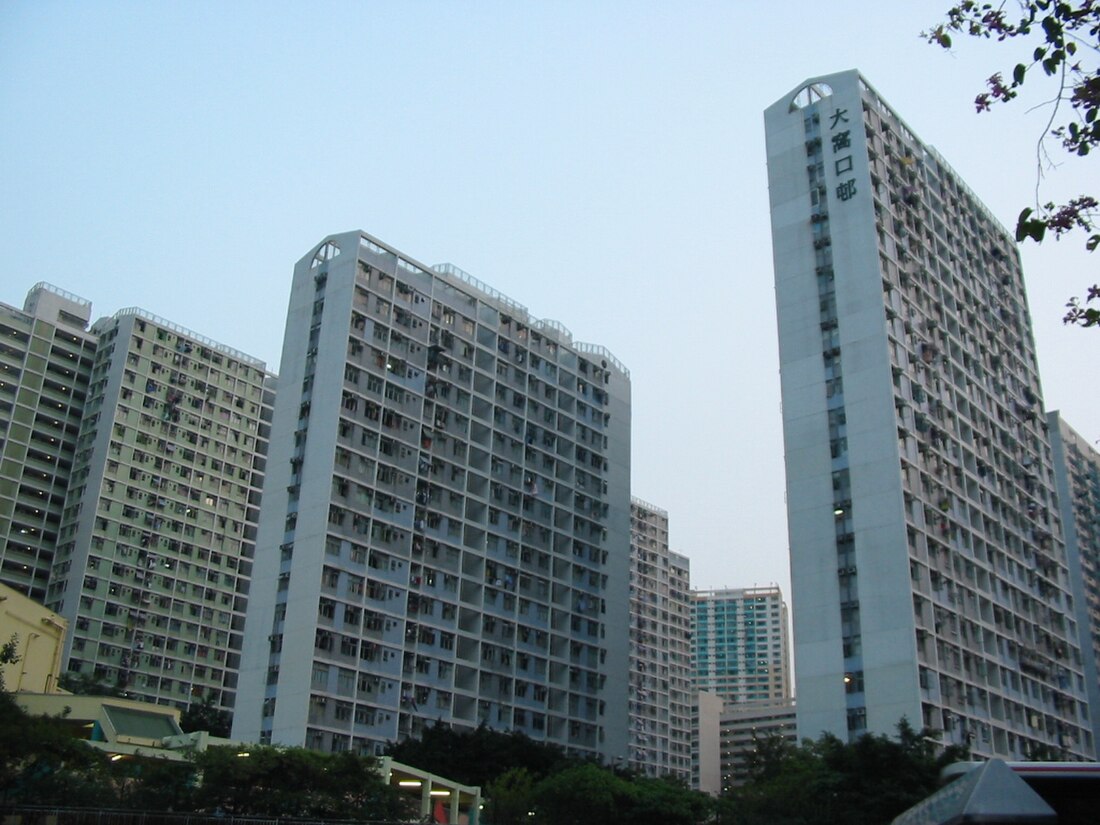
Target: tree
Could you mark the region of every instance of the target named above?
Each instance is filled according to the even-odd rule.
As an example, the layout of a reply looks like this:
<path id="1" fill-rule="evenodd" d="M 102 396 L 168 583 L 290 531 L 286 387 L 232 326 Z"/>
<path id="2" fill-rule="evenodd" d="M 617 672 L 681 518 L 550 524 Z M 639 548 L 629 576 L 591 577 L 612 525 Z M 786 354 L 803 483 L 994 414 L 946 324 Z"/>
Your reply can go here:
<path id="1" fill-rule="evenodd" d="M 70 671 L 61 675 L 59 679 L 59 686 L 64 690 L 76 695 L 123 697 L 127 695 L 125 691 L 116 685 L 105 682 L 94 674 Z"/>
<path id="2" fill-rule="evenodd" d="M 629 821 L 624 818 L 623 803 L 628 793 L 629 781 L 618 777 L 612 772 L 591 763 L 584 763 L 561 770 L 542 780 L 535 791 L 537 822 L 558 825 L 615 825 Z"/>
<path id="3" fill-rule="evenodd" d="M 850 744 L 826 733 L 817 740 L 795 745 L 778 737 L 759 741 L 756 754 L 750 761 L 750 782 L 729 794 L 729 804 L 723 810 L 722 821 L 739 825 L 808 825 L 813 822 L 834 825 L 851 822 L 886 823 L 937 789 L 941 767 L 966 757 L 964 749 L 948 748 L 937 757 L 931 731 L 916 731 L 904 718 L 898 725 L 896 738 L 866 734 Z"/>
<path id="4" fill-rule="evenodd" d="M 563 765 L 578 762 L 567 756 L 562 748 L 551 744 L 536 742 L 521 732 L 515 731 L 506 733 L 492 730 L 483 725 L 472 731 L 456 731 L 439 722 L 423 731 L 419 739 L 408 739 L 388 746 L 386 752 L 398 761 L 426 771 L 442 775 L 462 784 L 486 787 L 495 779 L 513 768 L 526 768 L 537 781 Z"/>
<path id="5" fill-rule="evenodd" d="M 125 809 L 148 811 L 171 811 L 182 812 L 192 810 L 195 803 L 195 793 L 197 778 L 195 767 L 191 761 L 178 761 L 155 757 L 133 758 L 110 762 L 108 766 L 115 790 L 116 806 Z"/>
<path id="6" fill-rule="evenodd" d="M 1037 176 L 1035 204 L 1021 211 L 1016 226 L 1016 241 L 1030 239 L 1040 243 L 1048 232 L 1057 239 L 1072 230 L 1083 230 L 1087 234 L 1086 247 L 1090 252 L 1100 247 L 1100 203 L 1094 195 L 1086 193 L 1060 204 L 1040 202 L 1039 185 L 1045 171 L 1053 165 L 1048 152 L 1048 137 L 1060 143 L 1065 152 L 1083 157 L 1100 145 L 1100 4 L 1094 0 L 1020 0 L 1017 17 L 1011 15 L 1004 5 L 964 0 L 948 10 L 946 20 L 922 34 L 929 42 L 950 50 L 954 33 L 1001 42 L 1012 41 L 1025 44 L 1025 59 L 1014 66 L 1007 81 L 1005 72 L 996 72 L 987 80 L 987 90 L 977 95 L 975 103 L 978 112 L 989 111 L 995 103 L 1007 103 L 1016 98 L 1026 79 L 1040 71 L 1054 82 L 1054 92 L 1049 102 L 1050 115 L 1036 148 Z M 1064 323 L 1100 328 L 1100 286 L 1095 284 L 1088 289 L 1084 301 L 1075 296 L 1068 303 Z"/>
<path id="7" fill-rule="evenodd" d="M 690 789 L 673 778 L 628 777 L 592 763 L 580 763 L 565 768 L 550 775 L 537 784 L 534 790 L 534 811 L 536 825 L 691 825 L 710 820 L 715 809 L 713 801 L 706 795 Z"/>
<path id="8" fill-rule="evenodd" d="M 716 807 L 712 799 L 704 794 L 690 789 L 681 782 L 671 777 L 652 778 L 648 777 L 635 777 L 631 783 L 632 787 L 625 819 L 633 825 L 645 825 L 650 822 L 656 825 L 692 825 L 710 820 Z"/>
<path id="9" fill-rule="evenodd" d="M 494 825 L 522 825 L 527 822 L 528 812 L 533 809 L 535 780 L 526 768 L 519 767 L 511 769 L 502 774 L 485 787 L 486 807 L 486 820 Z"/>
<path id="10" fill-rule="evenodd" d="M 216 705 L 212 694 L 207 694 L 200 702 L 191 702 L 180 717 L 180 726 L 184 732 L 205 731 L 216 737 L 229 738 L 231 730 L 231 717 L 229 712 Z"/>
<path id="11" fill-rule="evenodd" d="M 106 755 L 72 736 L 61 718 L 29 715 L 7 691 L 0 690 L 0 801 L 11 804 L 39 804 L 44 800 L 65 800 L 67 804 L 75 806 L 92 806 L 111 805 L 114 801 L 114 788 Z"/>
<path id="12" fill-rule="evenodd" d="M 196 810 L 211 812 L 220 811 L 237 816 L 290 817 L 372 820 L 399 819 L 409 814 L 406 801 L 377 774 L 373 759 L 349 753 L 325 754 L 301 748 L 280 748 L 268 746 L 251 746 L 246 753 L 234 747 L 213 747 L 195 756 L 195 765 L 202 777 L 201 786 L 196 792 Z"/>
<path id="13" fill-rule="evenodd" d="M 4 693 L 6 690 L 4 682 L 4 668 L 10 664 L 16 664 L 22 659 L 18 652 L 18 634 L 12 634 L 8 641 L 0 644 L 0 693 Z"/>

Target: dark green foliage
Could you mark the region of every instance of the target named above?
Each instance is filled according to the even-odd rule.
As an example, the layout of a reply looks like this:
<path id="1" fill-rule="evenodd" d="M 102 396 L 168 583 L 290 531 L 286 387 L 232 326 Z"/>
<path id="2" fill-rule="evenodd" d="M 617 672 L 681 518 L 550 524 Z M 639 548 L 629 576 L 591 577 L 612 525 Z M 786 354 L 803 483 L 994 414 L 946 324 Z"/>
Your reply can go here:
<path id="1" fill-rule="evenodd" d="M 438 723 L 424 731 L 420 739 L 411 739 L 389 746 L 386 753 L 398 761 L 448 778 L 461 784 L 487 786 L 500 775 L 513 768 L 524 768 L 537 780 L 565 764 L 574 761 L 558 746 L 536 742 L 520 732 L 503 733 L 481 726 L 472 732 L 456 731 Z"/>
<path id="2" fill-rule="evenodd" d="M 486 799 L 485 819 L 493 825 L 524 825 L 528 820 L 528 812 L 533 809 L 535 781 L 530 772 L 524 767 L 509 769 L 483 788 Z"/>
<path id="3" fill-rule="evenodd" d="M 65 800 L 66 804 L 76 806 L 94 806 L 113 802 L 113 793 L 107 758 L 100 752 L 73 737 L 59 718 L 27 715 L 8 692 L 0 691 L 0 800 L 12 804 L 38 804 L 45 800 Z"/>
<path id="4" fill-rule="evenodd" d="M 540 825 L 693 825 L 709 820 L 716 807 L 714 801 L 705 795 L 687 788 L 673 780 L 641 777 L 628 778 L 591 763 L 585 763 L 566 768 L 546 778 L 534 788 L 534 821 Z"/>
<path id="5" fill-rule="evenodd" d="M 540 782 L 535 792 L 538 821 L 557 825 L 586 825 L 600 823 L 615 825 L 622 821 L 621 812 L 628 793 L 629 782 L 598 766 L 586 763 L 569 767 L 550 776 Z"/>
<path id="6" fill-rule="evenodd" d="M 188 811 L 192 809 L 197 788 L 197 777 L 194 765 L 190 762 L 171 761 L 162 759 L 129 759 L 109 764 L 115 787 L 116 801 L 114 806 L 131 810 L 154 811 Z"/>
<path id="7" fill-rule="evenodd" d="M 153 758 L 127 758 L 111 762 L 103 752 L 76 737 L 64 717 L 32 716 L 20 708 L 11 694 L 0 690 L 0 803 L 34 805 L 49 803 L 75 807 L 214 812 L 259 816 L 289 816 L 364 820 L 407 819 L 416 812 L 409 810 L 408 798 L 386 784 L 376 772 L 374 760 L 348 753 L 328 755 L 297 748 L 252 747 L 245 756 L 235 748 L 211 748 L 187 762 Z"/>
<path id="8" fill-rule="evenodd" d="M 117 686 L 102 681 L 93 674 L 66 672 L 59 677 L 59 686 L 64 690 L 75 695 L 83 695 L 121 697 L 125 696 L 126 692 Z"/>
<path id="9" fill-rule="evenodd" d="M 195 766 L 202 774 L 202 785 L 195 809 L 206 813 L 219 811 L 238 816 L 305 817 L 341 819 L 395 819 L 407 814 L 405 798 L 383 782 L 374 769 L 374 760 L 349 753 L 323 754 L 301 748 L 282 748 L 251 746 L 244 756 L 237 748 L 223 747 L 211 748 L 195 757 Z"/>
<path id="10" fill-rule="evenodd" d="M 916 731 L 903 718 L 896 737 L 865 735 L 849 745 L 829 733 L 798 746 L 777 738 L 761 741 L 750 765 L 752 781 L 730 794 L 721 819 L 729 825 L 800 825 L 819 822 L 827 825 L 856 822 L 872 825 L 886 823 L 937 789 L 939 772 L 946 765 L 967 757 L 964 750 L 950 747 L 938 757 L 929 731 Z"/>
<path id="11" fill-rule="evenodd" d="M 481 786 L 486 800 L 484 820 L 491 825 L 628 825 L 694 825 L 709 818 L 715 805 L 710 798 L 670 780 L 635 777 L 566 755 L 560 747 L 536 742 L 521 733 L 500 733 L 481 726 L 473 732 L 454 731 L 439 724 L 425 731 L 421 738 L 390 746 L 388 753 L 400 762 L 447 777 L 460 783 Z"/>
<path id="12" fill-rule="evenodd" d="M 622 821 L 642 825 L 649 823 L 656 825 L 693 825 L 710 819 L 716 807 L 714 800 L 706 795 L 692 790 L 670 777 L 657 779 L 640 777 L 633 780 L 633 794 L 627 811 L 629 818 Z"/>
<path id="13" fill-rule="evenodd" d="M 181 714 L 180 725 L 184 732 L 205 731 L 216 737 L 226 738 L 230 737 L 231 719 L 229 712 L 217 706 L 214 701 L 212 695 L 207 695 L 199 702 L 191 702 L 185 711 Z"/>

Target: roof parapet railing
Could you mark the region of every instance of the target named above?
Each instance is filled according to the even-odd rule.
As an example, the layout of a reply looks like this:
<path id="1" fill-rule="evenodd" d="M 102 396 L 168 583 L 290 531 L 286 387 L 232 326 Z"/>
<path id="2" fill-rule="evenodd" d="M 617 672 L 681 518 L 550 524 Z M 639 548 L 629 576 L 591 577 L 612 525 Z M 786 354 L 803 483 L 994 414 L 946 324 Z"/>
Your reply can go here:
<path id="1" fill-rule="evenodd" d="M 549 319 L 537 319 L 532 317 L 527 307 L 501 293 L 460 268 L 450 263 L 441 263 L 433 266 L 432 270 L 438 274 L 448 275 L 474 287 L 496 301 L 508 307 L 514 312 L 523 316 L 523 320 L 532 328 L 541 331 L 552 331 L 561 341 L 581 352 L 603 358 L 615 366 L 620 372 L 629 377 L 629 370 L 605 346 L 575 342 L 571 331 L 560 322 Z"/>
<path id="2" fill-rule="evenodd" d="M 523 305 L 481 281 L 473 275 L 450 263 L 441 263 L 431 267 L 435 272 L 452 276 L 476 288 L 495 300 L 507 306 L 514 311 L 523 314 L 526 320 L 530 315 L 529 310 Z"/>
<path id="3" fill-rule="evenodd" d="M 578 351 L 592 355 L 596 355 L 607 360 L 626 376 L 630 377 L 630 370 L 604 346 L 580 342 L 575 342 L 574 346 Z"/>
<path id="4" fill-rule="evenodd" d="M 656 514 L 667 518 L 669 514 L 665 509 L 659 507 L 636 496 L 631 496 L 631 504 Z"/>
<path id="5" fill-rule="evenodd" d="M 266 370 L 266 362 L 195 332 L 187 328 L 156 315 L 138 307 L 131 307 L 118 310 L 111 318 L 119 318 L 129 316 L 136 316 L 185 336 L 198 343 L 262 370 Z"/>
<path id="6" fill-rule="evenodd" d="M 40 289 L 51 293 L 84 307 L 91 307 L 92 301 L 81 297 L 45 281 L 41 281 L 32 286 L 28 294 L 36 291 Z"/>

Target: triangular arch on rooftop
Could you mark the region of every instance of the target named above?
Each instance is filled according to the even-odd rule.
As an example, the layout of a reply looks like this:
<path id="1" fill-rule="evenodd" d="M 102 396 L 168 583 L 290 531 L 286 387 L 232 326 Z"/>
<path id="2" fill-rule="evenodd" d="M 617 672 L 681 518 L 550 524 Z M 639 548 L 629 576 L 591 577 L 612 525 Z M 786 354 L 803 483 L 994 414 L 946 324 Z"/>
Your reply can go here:
<path id="1" fill-rule="evenodd" d="M 824 98 L 832 95 L 833 91 L 829 84 L 818 82 L 810 82 L 798 90 L 793 97 L 790 104 L 789 111 L 793 112 L 797 110 L 813 104 Z"/>
<path id="2" fill-rule="evenodd" d="M 311 264 L 311 268 L 317 267 L 337 256 L 341 253 L 340 247 L 334 242 L 330 240 L 325 242 L 316 252 Z"/>

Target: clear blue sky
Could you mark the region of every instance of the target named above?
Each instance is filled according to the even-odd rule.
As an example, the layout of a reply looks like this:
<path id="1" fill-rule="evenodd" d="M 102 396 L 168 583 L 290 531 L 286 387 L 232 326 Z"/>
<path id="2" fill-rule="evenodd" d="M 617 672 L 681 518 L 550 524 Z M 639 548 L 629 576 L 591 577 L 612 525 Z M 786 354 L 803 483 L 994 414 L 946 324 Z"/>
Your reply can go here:
<path id="1" fill-rule="evenodd" d="M 604 344 L 633 371 L 633 493 L 670 511 L 672 545 L 691 558 L 696 587 L 788 583 L 783 467 L 762 110 L 809 76 L 858 67 L 923 140 L 933 143 L 1007 226 L 1034 197 L 1034 143 L 1046 120 L 1038 98 L 978 118 L 971 103 L 985 76 L 1016 61 L 996 44 L 958 41 L 954 55 L 923 43 L 917 33 L 937 21 L 949 2 L 703 2 L 82 3 L 1 1 L 0 13 L 0 246 L 4 251 L 0 300 L 19 305 L 31 284 L 43 279 L 93 300 L 98 315 L 137 305 L 277 365 L 292 264 L 327 233 L 362 228 L 427 264 L 450 261 L 523 304 L 537 317 L 561 320 L 579 340 Z M 1094 443 L 1100 436 L 1096 355 L 1100 333 L 1062 328 L 1063 302 L 1098 277 L 1080 239 L 1024 250 L 1046 400 Z M 1050 178 L 1049 197 L 1100 189 L 1100 161 L 1068 162 Z"/>

